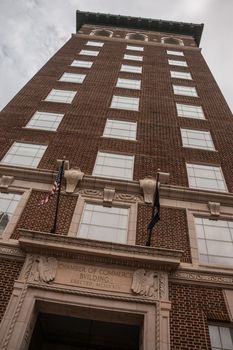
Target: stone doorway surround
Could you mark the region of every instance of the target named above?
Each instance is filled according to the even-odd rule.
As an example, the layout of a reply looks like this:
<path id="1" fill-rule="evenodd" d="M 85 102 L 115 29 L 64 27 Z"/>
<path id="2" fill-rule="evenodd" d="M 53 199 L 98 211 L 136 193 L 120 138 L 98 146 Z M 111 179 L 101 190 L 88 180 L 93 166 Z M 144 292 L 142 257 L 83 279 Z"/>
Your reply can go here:
<path id="1" fill-rule="evenodd" d="M 26 259 L 19 278 L 15 283 L 13 293 L 0 326 L 0 350 L 27 350 L 28 348 L 37 317 L 39 312 L 46 312 L 63 315 L 104 320 L 113 319 L 117 322 L 122 322 L 140 325 L 142 334 L 141 339 L 140 350 L 170 350 L 169 327 L 169 316 L 171 304 L 168 298 L 168 273 L 177 269 L 179 265 L 181 252 L 169 250 L 93 241 L 64 236 L 57 236 L 40 232 L 22 231 L 19 241 L 21 248 L 26 254 Z"/>

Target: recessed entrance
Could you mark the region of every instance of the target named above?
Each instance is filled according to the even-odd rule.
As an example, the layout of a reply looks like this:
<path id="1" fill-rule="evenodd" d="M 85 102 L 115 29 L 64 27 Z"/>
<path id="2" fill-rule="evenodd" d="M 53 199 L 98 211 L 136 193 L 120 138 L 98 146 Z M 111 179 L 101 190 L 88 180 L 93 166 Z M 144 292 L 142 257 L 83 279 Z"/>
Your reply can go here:
<path id="1" fill-rule="evenodd" d="M 138 325 L 126 324 L 115 322 L 108 322 L 97 320 L 93 320 L 82 318 L 71 317 L 40 312 L 38 315 L 34 330 L 28 350 L 139 350 L 140 326 Z"/>

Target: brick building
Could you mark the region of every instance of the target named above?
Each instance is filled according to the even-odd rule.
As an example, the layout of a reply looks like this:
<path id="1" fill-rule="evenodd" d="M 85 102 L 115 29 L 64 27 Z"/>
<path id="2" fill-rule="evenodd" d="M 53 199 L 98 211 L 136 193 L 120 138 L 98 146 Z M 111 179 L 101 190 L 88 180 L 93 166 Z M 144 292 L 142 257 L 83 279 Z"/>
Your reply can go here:
<path id="1" fill-rule="evenodd" d="M 130 350 L 233 349 L 233 194 L 233 130 L 232 115 L 226 102 L 201 54 L 199 46 L 203 25 L 82 12 L 77 11 L 77 33 L 58 51 L 1 112 L 0 185 L 0 318 L 0 350 L 42 350 L 107 349 Z M 62 183 L 56 234 L 51 233 L 55 212 L 57 194 L 45 205 L 38 205 L 50 191 L 63 157 L 65 157 L 65 174 Z M 150 246 L 145 246 L 157 172 L 160 180 L 160 220 L 154 228 Z"/>

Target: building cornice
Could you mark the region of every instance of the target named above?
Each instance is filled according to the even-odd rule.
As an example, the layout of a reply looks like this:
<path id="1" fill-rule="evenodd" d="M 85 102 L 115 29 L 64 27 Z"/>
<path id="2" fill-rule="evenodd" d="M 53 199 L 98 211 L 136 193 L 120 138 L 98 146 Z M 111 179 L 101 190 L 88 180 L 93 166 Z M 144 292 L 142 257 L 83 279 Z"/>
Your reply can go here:
<path id="1" fill-rule="evenodd" d="M 181 22 L 169 21 L 157 19 L 146 18 L 126 16 L 110 14 L 98 13 L 82 11 L 76 10 L 76 31 L 78 32 L 82 25 L 87 24 L 99 25 L 108 26 L 112 26 L 128 28 L 140 30 L 145 30 L 177 34 L 188 35 L 192 36 L 195 40 L 198 46 L 199 46 L 204 25 L 205 24 L 197 24 Z"/>
<path id="2" fill-rule="evenodd" d="M 30 254 L 35 254 L 52 256 L 78 260 L 79 261 L 112 264 L 123 266 L 129 266 L 139 268 L 153 269 L 167 271 L 172 271 L 177 269 L 180 263 L 180 259 L 182 255 L 182 251 L 169 249 L 130 245 L 90 240 L 73 237 L 52 234 L 41 232 L 26 230 L 20 230 L 19 244 L 23 252 Z"/>

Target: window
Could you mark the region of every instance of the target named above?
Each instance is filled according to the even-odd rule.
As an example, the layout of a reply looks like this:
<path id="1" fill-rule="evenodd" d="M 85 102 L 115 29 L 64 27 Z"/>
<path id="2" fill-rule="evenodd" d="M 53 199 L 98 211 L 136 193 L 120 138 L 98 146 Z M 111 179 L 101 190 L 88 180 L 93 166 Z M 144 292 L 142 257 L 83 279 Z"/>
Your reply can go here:
<path id="1" fill-rule="evenodd" d="M 147 41 L 148 41 L 148 36 L 144 34 L 138 33 L 129 33 L 126 35 L 126 39 L 134 40 Z"/>
<path id="2" fill-rule="evenodd" d="M 136 46 L 127 45 L 126 49 L 129 50 L 140 51 L 144 51 L 144 47 L 140 47 Z"/>
<path id="3" fill-rule="evenodd" d="M 199 258 L 201 262 L 214 264 L 227 265 L 233 266 L 233 221 L 221 220 L 211 220 L 207 218 L 201 218 L 195 217 L 195 224 L 197 236 L 198 246 Z"/>
<path id="4" fill-rule="evenodd" d="M 78 234 L 78 237 L 96 240 L 112 242 L 121 243 L 127 243 L 127 236 L 129 208 L 111 207 L 105 207 L 101 205 L 97 205 L 88 203 L 85 203 Z"/>
<path id="5" fill-rule="evenodd" d="M 187 67 L 188 66 L 186 61 L 171 60 L 169 59 L 168 61 L 169 65 L 182 66 Z"/>
<path id="6" fill-rule="evenodd" d="M 66 103 L 72 103 L 72 101 L 77 92 L 75 91 L 66 90 L 62 90 L 52 89 L 48 96 L 46 97 L 45 101 L 53 102 Z"/>
<path id="7" fill-rule="evenodd" d="M 229 327 L 225 326 L 223 326 L 209 325 L 209 330 L 211 345 L 211 349 L 214 350 L 232 350 L 233 348 L 233 329 Z"/>
<path id="8" fill-rule="evenodd" d="M 181 134 L 182 138 L 183 146 L 193 148 L 203 149 L 213 151 L 211 150 L 215 150 L 211 135 L 209 131 L 196 130 L 186 129 L 181 129 Z"/>
<path id="9" fill-rule="evenodd" d="M 202 108 L 201 106 L 197 106 L 181 104 L 176 103 L 177 113 L 179 117 L 183 117 L 197 119 L 205 119 L 204 113 Z"/>
<path id="10" fill-rule="evenodd" d="M 169 37 L 165 37 L 161 39 L 162 43 L 167 44 L 177 45 L 181 45 L 183 46 L 184 44 L 182 40 L 177 38 Z"/>
<path id="11" fill-rule="evenodd" d="M 131 140 L 136 140 L 136 133 L 137 123 L 118 120 L 113 120 L 107 119 L 103 136 L 106 137 L 122 139 Z"/>
<path id="12" fill-rule="evenodd" d="M 116 87 L 129 89 L 133 89 L 140 90 L 141 86 L 141 80 L 136 80 L 128 79 L 118 78 L 117 82 Z"/>
<path id="13" fill-rule="evenodd" d="M 79 54 L 79 55 L 94 56 L 98 56 L 99 52 L 100 51 L 85 50 L 81 50 Z"/>
<path id="14" fill-rule="evenodd" d="M 91 68 L 93 64 L 93 62 L 87 61 L 78 60 L 74 60 L 71 65 L 71 66 L 83 68 Z"/>
<path id="15" fill-rule="evenodd" d="M 167 50 L 167 54 L 170 55 L 180 56 L 184 56 L 184 53 L 181 51 L 177 51 Z"/>
<path id="16" fill-rule="evenodd" d="M 191 74 L 187 72 L 180 72 L 174 71 L 170 71 L 171 77 L 172 78 L 183 79 L 192 80 Z"/>
<path id="17" fill-rule="evenodd" d="M 47 146 L 43 145 L 26 143 L 16 142 L 15 141 L 4 157 L 1 161 L 1 164 L 7 165 L 11 165 L 15 166 L 24 167 L 36 168 L 40 161 L 47 147 Z"/>
<path id="18" fill-rule="evenodd" d="M 142 72 L 142 67 L 140 66 L 123 65 L 122 65 L 121 68 L 121 70 L 119 71 L 124 72 L 137 73 L 141 74 Z"/>
<path id="19" fill-rule="evenodd" d="M 64 115 L 64 114 L 55 113 L 41 112 L 37 111 L 32 117 L 26 126 L 26 128 L 40 129 L 53 131 L 57 130 L 58 127 Z"/>
<path id="20" fill-rule="evenodd" d="M 20 194 L 8 193 L 1 193 L 0 191 L 0 234 L 2 234 L 2 233 L 6 227 L 10 219 L 14 213 L 19 201 L 21 197 L 21 195 Z"/>
<path id="21" fill-rule="evenodd" d="M 103 36 L 108 37 L 112 37 L 113 33 L 114 32 L 104 29 L 95 29 L 97 30 L 93 30 L 90 34 L 90 35 Z"/>
<path id="22" fill-rule="evenodd" d="M 129 97 L 118 96 L 114 95 L 111 104 L 111 108 L 122 109 L 127 110 L 138 111 L 139 109 L 139 98 Z"/>
<path id="23" fill-rule="evenodd" d="M 60 81 L 67 82 L 78 83 L 82 83 L 84 80 L 86 76 L 85 74 L 68 73 L 65 72 L 59 80 Z"/>
<path id="24" fill-rule="evenodd" d="M 132 156 L 121 154 L 98 152 L 96 161 L 95 166 L 93 171 L 93 175 L 103 177 L 107 177 L 121 179 L 125 179 L 132 180 L 133 176 L 134 156 Z"/>
<path id="25" fill-rule="evenodd" d="M 124 54 L 124 59 L 128 60 L 139 61 L 143 61 L 143 56 L 130 55 Z"/>
<path id="26" fill-rule="evenodd" d="M 188 176 L 189 183 L 189 187 L 193 188 L 197 188 L 201 189 L 218 191 L 225 192 L 227 192 L 227 188 L 225 182 L 222 172 L 221 167 L 217 166 L 209 166 L 205 165 L 193 164 L 188 163 L 187 165 L 186 163 Z"/>
<path id="27" fill-rule="evenodd" d="M 103 47 L 104 43 L 101 42 L 89 41 L 85 44 L 88 46 Z"/>
<path id="28" fill-rule="evenodd" d="M 174 94 L 181 95 L 185 96 L 198 97 L 197 92 L 195 87 L 184 86 L 174 85 L 173 84 L 173 88 Z"/>

